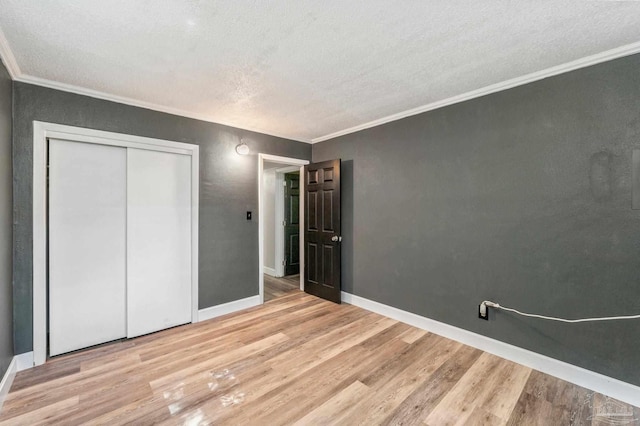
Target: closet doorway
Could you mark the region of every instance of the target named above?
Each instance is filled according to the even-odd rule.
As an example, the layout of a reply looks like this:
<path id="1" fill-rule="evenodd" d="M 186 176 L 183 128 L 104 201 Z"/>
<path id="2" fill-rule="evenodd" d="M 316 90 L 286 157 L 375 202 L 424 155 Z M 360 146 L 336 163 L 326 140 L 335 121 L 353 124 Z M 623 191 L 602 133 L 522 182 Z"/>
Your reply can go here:
<path id="1" fill-rule="evenodd" d="M 47 331 L 51 356 L 121 338 L 138 336 L 173 326 L 197 321 L 198 271 L 198 147 L 194 145 L 38 122 L 34 122 L 34 269 L 33 310 L 34 365 L 44 364 L 47 356 Z"/>

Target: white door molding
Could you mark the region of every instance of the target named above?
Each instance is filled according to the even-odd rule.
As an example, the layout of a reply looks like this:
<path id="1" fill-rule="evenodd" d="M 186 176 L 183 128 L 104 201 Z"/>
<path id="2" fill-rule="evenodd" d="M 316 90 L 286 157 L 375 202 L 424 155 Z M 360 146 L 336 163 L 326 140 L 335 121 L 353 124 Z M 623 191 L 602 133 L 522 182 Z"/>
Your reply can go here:
<path id="1" fill-rule="evenodd" d="M 273 226 L 275 226 L 274 239 L 274 246 L 275 272 L 277 277 L 284 277 L 284 267 L 283 262 L 285 258 L 284 253 L 284 228 L 283 224 L 284 218 L 284 174 L 276 171 L 275 174 L 275 189 L 274 193 L 275 199 L 274 203 L 275 219 Z"/>
<path id="2" fill-rule="evenodd" d="M 299 170 L 301 178 L 300 213 L 300 289 L 304 291 L 304 259 L 303 255 L 304 241 L 304 183 L 302 178 L 303 174 L 303 167 L 311 162 L 304 160 L 260 153 L 258 156 L 258 177 L 259 199 L 258 215 L 259 229 L 259 296 L 260 304 L 264 303 L 264 231 L 265 227 L 264 218 L 264 210 L 263 205 L 265 196 L 263 179 L 264 169 L 264 162 L 267 161 L 271 163 L 278 163 L 284 166 L 296 166 L 293 170 Z"/>
<path id="3" fill-rule="evenodd" d="M 46 300 L 47 250 L 47 139 L 52 138 L 72 141 L 184 154 L 191 156 L 191 204 L 191 238 L 192 254 L 191 265 L 192 287 L 191 314 L 193 323 L 198 321 L 198 259 L 199 169 L 199 149 L 197 145 L 116 133 L 44 122 L 33 121 L 33 276 L 33 365 L 42 365 L 46 360 L 46 332 L 47 304 Z"/>

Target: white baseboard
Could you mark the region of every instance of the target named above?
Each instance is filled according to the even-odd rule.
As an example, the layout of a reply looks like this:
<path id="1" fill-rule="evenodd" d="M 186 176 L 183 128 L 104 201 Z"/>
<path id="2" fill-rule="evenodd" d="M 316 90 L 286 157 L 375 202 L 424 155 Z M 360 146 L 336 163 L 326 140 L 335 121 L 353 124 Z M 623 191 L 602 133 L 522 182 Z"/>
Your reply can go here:
<path id="1" fill-rule="evenodd" d="M 15 356 L 17 372 L 32 368 L 34 367 L 34 351 L 20 354 Z"/>
<path id="2" fill-rule="evenodd" d="M 15 375 L 17 371 L 17 360 L 14 356 L 11 362 L 0 383 L 0 412 L 2 411 L 2 407 L 8 393 L 13 382 Z"/>
<path id="3" fill-rule="evenodd" d="M 633 405 L 640 408 L 640 387 L 561 361 L 472 332 L 390 306 L 348 293 L 342 292 L 342 301 L 428 331 L 462 343 L 553 376 Z"/>
<path id="4" fill-rule="evenodd" d="M 198 322 L 203 321 L 238 311 L 244 309 L 260 305 L 260 296 L 258 295 L 246 298 L 215 306 L 199 310 L 198 313 Z"/>
<path id="5" fill-rule="evenodd" d="M 277 274 L 275 269 L 264 266 L 263 269 L 263 271 L 264 273 L 273 277 L 277 277 Z"/>

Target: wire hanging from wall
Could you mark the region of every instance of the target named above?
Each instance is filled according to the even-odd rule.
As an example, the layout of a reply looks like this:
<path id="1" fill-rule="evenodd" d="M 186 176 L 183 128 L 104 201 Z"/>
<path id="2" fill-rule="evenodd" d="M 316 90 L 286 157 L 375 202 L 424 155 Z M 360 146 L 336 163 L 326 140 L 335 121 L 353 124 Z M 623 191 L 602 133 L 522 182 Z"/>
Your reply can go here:
<path id="1" fill-rule="evenodd" d="M 569 323 L 594 322 L 601 321 L 621 320 L 640 319 L 640 314 L 635 315 L 603 317 L 599 317 L 576 319 L 569 319 L 522 312 L 516 309 L 503 306 L 495 302 L 489 301 L 483 301 L 480 306 L 481 312 L 483 305 L 486 313 L 486 308 L 489 307 L 514 313 L 522 316 L 547 320 Z"/>

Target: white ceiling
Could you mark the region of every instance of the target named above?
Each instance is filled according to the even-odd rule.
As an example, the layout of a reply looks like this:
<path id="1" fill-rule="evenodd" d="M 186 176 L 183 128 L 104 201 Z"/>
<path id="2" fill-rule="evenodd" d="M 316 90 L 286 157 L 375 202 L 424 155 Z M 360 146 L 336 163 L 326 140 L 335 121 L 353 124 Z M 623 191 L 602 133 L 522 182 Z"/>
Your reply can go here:
<path id="1" fill-rule="evenodd" d="M 640 51 L 640 1 L 567 1 L 371 0 L 276 0 L 272 1 L 150 0 L 0 0 L 0 27 L 6 40 L 0 40 L 0 51 L 17 79 L 304 141 L 316 141 L 446 104 L 606 59 Z"/>

